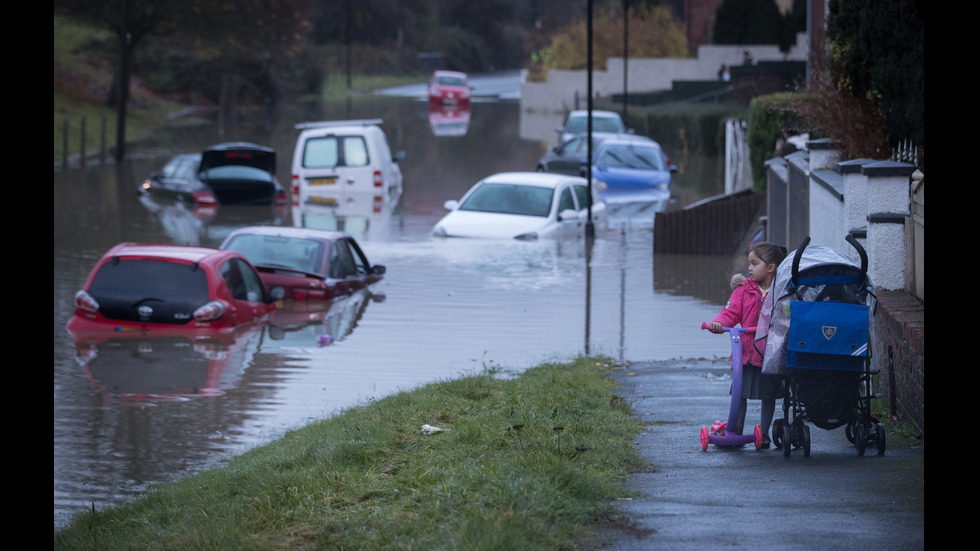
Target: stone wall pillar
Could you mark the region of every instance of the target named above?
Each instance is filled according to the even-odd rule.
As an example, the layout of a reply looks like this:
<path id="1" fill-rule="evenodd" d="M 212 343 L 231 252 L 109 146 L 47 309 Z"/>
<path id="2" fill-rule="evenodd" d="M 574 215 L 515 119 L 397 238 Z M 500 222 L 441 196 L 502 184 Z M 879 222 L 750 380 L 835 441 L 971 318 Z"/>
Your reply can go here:
<path id="1" fill-rule="evenodd" d="M 869 275 L 876 289 L 891 290 L 903 290 L 905 285 L 906 246 L 905 225 L 910 213 L 910 199 L 909 192 L 910 178 L 915 169 L 914 165 L 890 161 L 877 161 L 862 165 L 861 173 L 867 177 L 868 198 L 867 231 L 867 251 L 869 259 Z"/>

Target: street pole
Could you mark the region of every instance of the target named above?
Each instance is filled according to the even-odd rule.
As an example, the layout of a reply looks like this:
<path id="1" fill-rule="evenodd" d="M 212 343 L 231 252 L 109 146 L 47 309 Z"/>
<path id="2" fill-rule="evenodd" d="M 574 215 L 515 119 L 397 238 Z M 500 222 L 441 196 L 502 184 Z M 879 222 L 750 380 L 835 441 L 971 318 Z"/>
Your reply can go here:
<path id="1" fill-rule="evenodd" d="M 594 238 L 595 234 L 594 223 L 592 217 L 592 199 L 593 195 L 592 180 L 592 165 L 593 103 L 592 78 L 593 68 L 592 56 L 593 50 L 593 0 L 588 0 L 587 27 L 587 64 L 588 68 L 587 72 L 588 76 L 587 91 L 588 95 L 587 106 L 588 111 L 587 122 L 587 133 L 588 151 L 587 174 L 588 181 L 587 185 L 588 191 L 588 219 L 586 224 L 585 233 L 586 238 Z"/>

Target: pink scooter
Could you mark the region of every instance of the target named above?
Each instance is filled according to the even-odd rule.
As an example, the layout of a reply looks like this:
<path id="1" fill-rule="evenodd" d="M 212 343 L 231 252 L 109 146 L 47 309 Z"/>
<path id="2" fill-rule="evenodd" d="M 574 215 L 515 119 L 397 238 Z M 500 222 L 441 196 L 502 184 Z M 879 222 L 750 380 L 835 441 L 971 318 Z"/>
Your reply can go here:
<path id="1" fill-rule="evenodd" d="M 739 447 L 753 442 L 757 450 L 762 448 L 763 440 L 763 433 L 760 425 L 756 425 L 752 434 L 746 435 L 739 434 L 737 425 L 739 413 L 742 381 L 742 349 L 740 341 L 741 333 L 754 333 L 757 328 L 732 328 L 724 327 L 724 331 L 729 333 L 732 347 L 732 378 L 731 403 L 727 422 L 716 421 L 710 429 L 706 426 L 702 426 L 700 433 L 700 442 L 702 450 L 706 451 L 710 443 L 720 447 Z M 709 329 L 709 323 L 702 323 L 702 330 Z M 729 431 L 728 427 L 732 427 L 734 430 Z"/>

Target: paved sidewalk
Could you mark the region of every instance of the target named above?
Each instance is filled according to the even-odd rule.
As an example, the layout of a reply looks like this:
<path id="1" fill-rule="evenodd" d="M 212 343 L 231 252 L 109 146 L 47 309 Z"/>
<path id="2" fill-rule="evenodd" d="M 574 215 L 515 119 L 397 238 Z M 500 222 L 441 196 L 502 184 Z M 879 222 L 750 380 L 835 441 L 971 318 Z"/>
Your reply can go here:
<path id="1" fill-rule="evenodd" d="M 623 528 L 602 534 L 610 550 L 700 550 L 739 547 L 780 550 L 911 550 L 924 548 L 924 446 L 888 448 L 882 457 L 872 448 L 861 457 L 845 435 L 844 427 L 826 431 L 811 425 L 811 456 L 804 459 L 802 449 L 794 449 L 788 459 L 778 449 L 756 450 L 752 445 L 739 449 L 710 448 L 702 452 L 699 442 L 700 427 L 727 418 L 729 404 L 730 366 L 727 360 L 691 360 L 631 364 L 614 372 L 613 377 L 620 385 L 619 393 L 646 423 L 646 431 L 637 438 L 637 448 L 648 463 L 648 469 L 630 476 L 626 486 L 640 495 L 614 504 L 625 513 Z M 759 422 L 760 402 L 750 400 L 746 423 L 750 428 Z M 781 400 L 777 406 L 777 418 L 782 415 Z"/>

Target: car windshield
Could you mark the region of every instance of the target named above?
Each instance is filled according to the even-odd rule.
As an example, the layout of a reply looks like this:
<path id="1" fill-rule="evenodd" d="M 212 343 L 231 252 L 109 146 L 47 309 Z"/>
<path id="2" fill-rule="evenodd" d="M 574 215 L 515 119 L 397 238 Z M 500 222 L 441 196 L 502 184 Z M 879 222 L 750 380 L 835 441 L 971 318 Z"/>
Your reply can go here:
<path id="1" fill-rule="evenodd" d="M 369 164 L 369 158 L 366 143 L 362 136 L 325 136 L 327 137 L 311 138 L 305 142 L 303 154 L 303 168 L 333 168 L 339 166 L 365 166 Z"/>
<path id="2" fill-rule="evenodd" d="M 666 168 L 662 153 L 657 147 L 644 145 L 628 144 L 609 144 L 602 148 L 598 155 L 597 164 L 609 167 L 616 167 L 653 170 L 665 170 Z"/>
<path id="3" fill-rule="evenodd" d="M 239 252 L 255 266 L 282 267 L 307 273 L 319 274 L 319 268 L 322 264 L 323 252 L 323 245 L 320 241 L 306 238 L 255 234 L 240 234 L 235 236 L 222 248 Z"/>
<path id="4" fill-rule="evenodd" d="M 208 301 L 209 296 L 207 275 L 204 270 L 189 265 L 162 261 L 144 260 L 122 260 L 105 263 L 93 279 L 89 292 L 97 300 L 107 297 L 117 298 L 135 302 L 151 298 L 166 302 L 183 302 L 203 304 Z"/>
<path id="5" fill-rule="evenodd" d="M 522 215 L 528 216 L 547 217 L 551 209 L 553 193 L 553 189 L 548 187 L 503 183 L 484 183 L 473 191 L 459 207 L 459 210 Z"/>
<path id="6" fill-rule="evenodd" d="M 201 176 L 202 180 L 247 180 L 267 182 L 272 181 L 272 175 L 270 172 L 254 167 L 239 165 L 224 165 L 202 171 Z"/>
<path id="7" fill-rule="evenodd" d="M 621 133 L 624 131 L 623 127 L 616 118 L 608 117 L 599 117 L 593 116 L 593 132 L 612 133 Z M 571 119 L 566 127 L 565 132 L 588 132 L 588 116 L 582 116 Z"/>
<path id="8" fill-rule="evenodd" d="M 460 77 L 440 75 L 441 76 L 436 76 L 435 80 L 436 84 L 446 86 L 466 87 L 467 83 L 466 79 Z"/>

